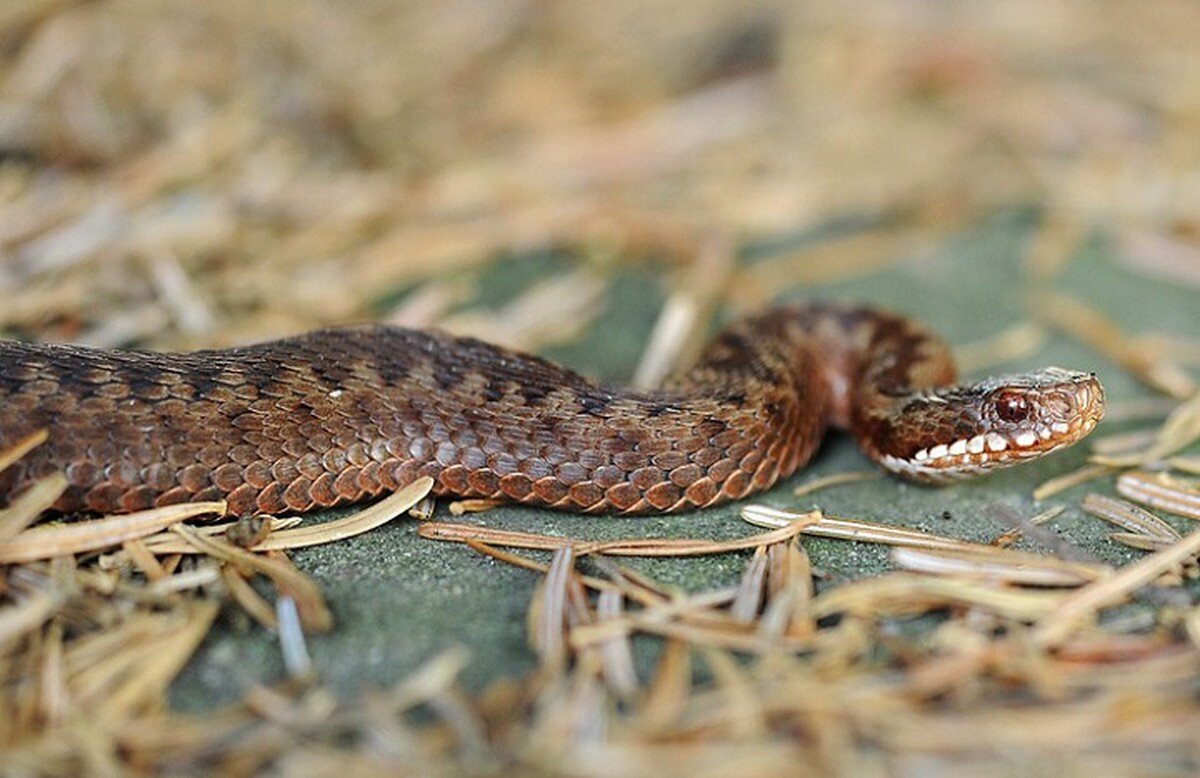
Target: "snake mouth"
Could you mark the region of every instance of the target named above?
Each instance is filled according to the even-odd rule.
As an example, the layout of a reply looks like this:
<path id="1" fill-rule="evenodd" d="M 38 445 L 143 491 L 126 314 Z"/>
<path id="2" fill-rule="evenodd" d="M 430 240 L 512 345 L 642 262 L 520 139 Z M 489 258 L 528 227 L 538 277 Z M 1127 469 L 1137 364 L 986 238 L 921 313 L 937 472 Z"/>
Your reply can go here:
<path id="1" fill-rule="evenodd" d="M 1103 388 L 1094 375 L 1050 369 L 1057 381 L 1053 387 L 1038 386 L 1028 405 L 1036 411 L 1009 421 L 982 413 L 980 427 L 973 435 L 920 448 L 907 457 L 887 456 L 884 462 L 886 467 L 914 479 L 935 482 L 971 477 L 986 471 L 1010 466 L 1042 456 L 1075 443 L 1092 432 L 1104 415 L 1105 403 Z M 1012 404 L 1013 388 L 991 391 L 992 402 L 997 391 L 1003 394 L 1007 403 Z M 1035 389 L 1022 389 L 1031 395 Z"/>

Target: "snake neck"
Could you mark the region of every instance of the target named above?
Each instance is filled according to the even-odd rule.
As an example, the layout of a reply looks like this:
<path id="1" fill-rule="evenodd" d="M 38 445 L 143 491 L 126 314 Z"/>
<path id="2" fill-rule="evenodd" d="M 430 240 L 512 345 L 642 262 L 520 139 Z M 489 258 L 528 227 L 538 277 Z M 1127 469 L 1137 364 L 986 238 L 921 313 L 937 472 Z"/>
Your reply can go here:
<path id="1" fill-rule="evenodd" d="M 763 387 L 786 387 L 801 404 L 822 409 L 823 423 L 852 432 L 865 454 L 888 470 L 916 481 L 942 482 L 969 477 L 1043 455 L 1076 442 L 1091 431 L 1104 413 L 1104 392 L 1095 375 L 1057 368 L 987 379 L 973 384 L 957 385 L 951 348 L 931 331 L 907 319 L 881 310 L 831 304 L 779 308 L 735 325 L 718 337 L 700 364 L 698 376 L 760 382 Z"/>

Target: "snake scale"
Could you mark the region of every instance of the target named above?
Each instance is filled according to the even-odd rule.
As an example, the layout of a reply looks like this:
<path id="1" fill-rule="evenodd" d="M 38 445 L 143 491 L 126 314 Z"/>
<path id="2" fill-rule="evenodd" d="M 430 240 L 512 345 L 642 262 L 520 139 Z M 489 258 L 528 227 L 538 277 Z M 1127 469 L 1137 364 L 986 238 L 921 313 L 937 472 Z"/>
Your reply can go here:
<path id="1" fill-rule="evenodd" d="M 829 426 L 850 430 L 867 456 L 889 470 L 917 481 L 944 481 L 1027 460 L 1075 442 L 1092 430 L 1104 412 L 1104 392 L 1094 375 L 1055 368 L 958 387 L 949 347 L 921 325 L 885 311 L 834 303 L 777 308 L 734 324 L 717 335 L 692 368 L 659 391 L 645 392 L 602 386 L 546 360 L 446 334 L 381 326 L 327 330 L 242 348 L 169 354 L 8 342 L 0 343 L 0 451 L 41 428 L 50 431 L 47 441 L 0 475 L 0 503 L 52 472 L 64 472 L 70 485 L 54 506 L 59 512 L 125 512 L 178 502 L 224 499 L 232 516 L 296 512 L 357 501 L 397 489 L 423 475 L 434 477 L 436 493 L 496 499 L 588 513 L 650 513 L 702 508 L 767 488 L 808 462 Z"/>

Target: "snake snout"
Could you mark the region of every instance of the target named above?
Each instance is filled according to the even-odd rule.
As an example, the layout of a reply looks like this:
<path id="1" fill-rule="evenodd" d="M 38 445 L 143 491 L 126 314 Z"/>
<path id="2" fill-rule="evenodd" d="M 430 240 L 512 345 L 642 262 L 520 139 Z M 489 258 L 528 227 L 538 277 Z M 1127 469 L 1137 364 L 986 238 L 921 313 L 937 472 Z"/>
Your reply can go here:
<path id="1" fill-rule="evenodd" d="M 1105 412 L 1106 400 L 1104 389 L 1095 373 L 1088 373 L 1074 384 L 1072 394 L 1075 413 L 1086 422 L 1089 422 L 1093 426 L 1103 418 Z"/>

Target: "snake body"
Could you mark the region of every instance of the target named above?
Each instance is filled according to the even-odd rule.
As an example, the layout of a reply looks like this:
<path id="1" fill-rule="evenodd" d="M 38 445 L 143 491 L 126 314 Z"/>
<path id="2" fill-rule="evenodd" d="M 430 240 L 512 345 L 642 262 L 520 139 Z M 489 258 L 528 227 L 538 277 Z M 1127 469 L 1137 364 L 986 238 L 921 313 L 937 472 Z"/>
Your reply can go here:
<path id="1" fill-rule="evenodd" d="M 178 502 L 224 499 L 230 515 L 294 512 L 359 501 L 431 475 L 437 493 L 509 501 L 588 513 L 647 513 L 702 508 L 764 489 L 808 463 L 829 425 L 850 430 L 869 457 L 893 472 L 918 480 L 937 481 L 973 475 L 1070 445 L 1092 430 L 1104 411 L 1104 392 L 1094 375 L 1056 369 L 957 387 L 951 352 L 942 340 L 907 318 L 870 308 L 823 304 L 778 308 L 729 326 L 710 343 L 694 367 L 660 391 L 642 392 L 603 386 L 543 359 L 436 332 L 378 326 L 320 331 L 244 348 L 171 354 L 7 342 L 0 344 L 0 452 L 41 428 L 50 431 L 45 443 L 0 474 L 0 501 L 6 501 L 53 471 L 65 472 L 69 486 L 54 507 L 61 511 L 125 512 Z"/>

